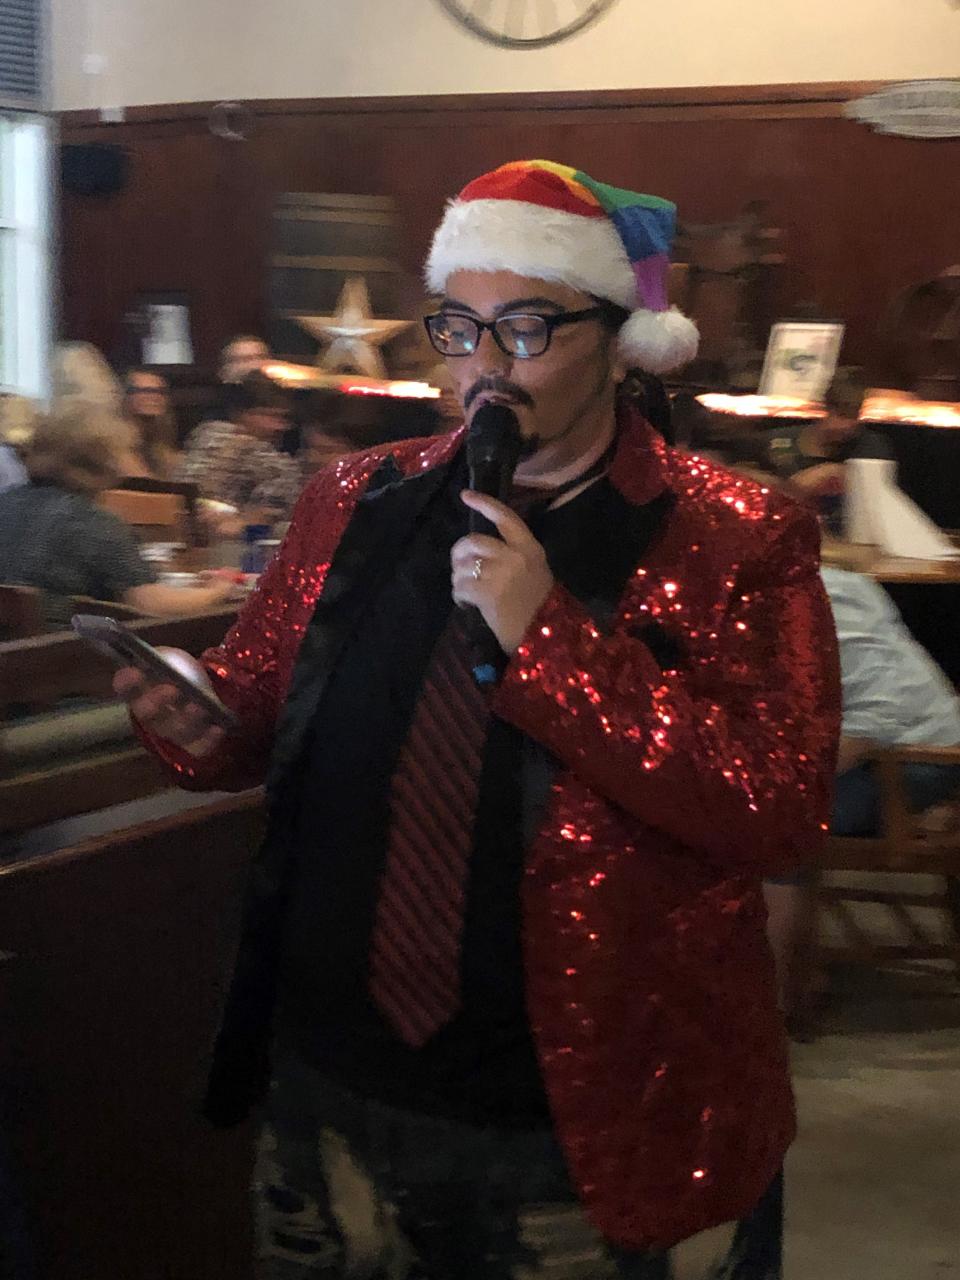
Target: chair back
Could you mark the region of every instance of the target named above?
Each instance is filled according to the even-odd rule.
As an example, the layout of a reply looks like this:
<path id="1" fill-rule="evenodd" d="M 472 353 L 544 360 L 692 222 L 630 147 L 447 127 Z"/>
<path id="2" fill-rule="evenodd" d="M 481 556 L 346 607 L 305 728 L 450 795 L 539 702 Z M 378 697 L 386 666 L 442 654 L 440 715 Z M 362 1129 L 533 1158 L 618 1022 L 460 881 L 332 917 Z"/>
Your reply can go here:
<path id="1" fill-rule="evenodd" d="M 871 837 L 829 836 L 824 853 L 818 894 L 821 911 L 820 956 L 870 964 L 950 961 L 960 977 L 960 787 L 936 809 L 920 814 L 910 811 L 903 769 L 912 764 L 960 767 L 960 745 L 953 747 L 907 747 L 875 750 L 873 761 L 880 787 L 880 829 Z"/>
<path id="2" fill-rule="evenodd" d="M 111 489 L 100 494 L 97 504 L 132 526 L 140 539 L 188 541 L 189 529 L 188 512 L 185 498 L 182 494 L 146 492 L 137 490 Z"/>
<path id="3" fill-rule="evenodd" d="M 155 479 L 151 477 L 130 477 L 117 482 L 112 492 L 132 492 L 148 494 L 161 494 L 181 497 L 185 511 L 184 530 L 188 544 L 199 546 L 206 545 L 206 533 L 198 506 L 200 494 L 198 485 L 194 482 Z"/>

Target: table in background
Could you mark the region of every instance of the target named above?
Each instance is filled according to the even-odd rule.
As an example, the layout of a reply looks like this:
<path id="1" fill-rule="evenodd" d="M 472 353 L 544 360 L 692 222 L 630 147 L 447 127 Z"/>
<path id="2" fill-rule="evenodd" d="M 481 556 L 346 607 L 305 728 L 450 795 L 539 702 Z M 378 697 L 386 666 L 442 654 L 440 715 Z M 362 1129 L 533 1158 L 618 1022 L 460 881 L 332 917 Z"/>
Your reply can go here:
<path id="1" fill-rule="evenodd" d="M 823 563 L 867 574 L 883 585 L 895 602 L 912 634 L 936 660 L 954 684 L 960 686 L 960 557 L 950 560 L 925 560 L 886 556 L 875 547 L 830 541 L 823 545 Z"/>
<path id="2" fill-rule="evenodd" d="M 891 445 L 896 461 L 900 488 L 941 528 L 960 528 L 960 427 L 864 417 L 863 427 L 883 433 Z M 748 395 L 694 397 L 682 391 L 673 398 L 673 417 L 678 439 L 688 448 L 718 453 L 734 465 L 757 466 L 757 434 L 806 425 L 821 415 L 811 412 L 751 412 L 762 405 L 762 398 Z"/>

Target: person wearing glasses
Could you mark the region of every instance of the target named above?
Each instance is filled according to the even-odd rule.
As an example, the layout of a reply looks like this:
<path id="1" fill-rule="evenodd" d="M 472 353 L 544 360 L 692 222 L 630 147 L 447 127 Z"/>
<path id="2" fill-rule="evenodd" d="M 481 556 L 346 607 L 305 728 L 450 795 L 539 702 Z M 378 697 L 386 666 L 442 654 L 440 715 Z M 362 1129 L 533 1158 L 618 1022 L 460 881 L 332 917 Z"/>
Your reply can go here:
<path id="1" fill-rule="evenodd" d="M 468 424 L 485 403 L 509 404 L 518 417 L 524 450 L 507 504 L 468 491 L 463 430 L 340 458 L 307 486 L 283 545 L 227 639 L 193 669 L 237 715 L 239 727 L 226 735 L 170 687 L 150 687 L 132 670 L 116 677 L 146 741 L 190 788 L 248 787 L 268 776 L 270 827 L 248 893 L 241 951 L 214 1058 L 206 1114 L 223 1126 L 265 1107 L 258 1195 L 263 1276 L 517 1279 L 524 1275 L 771 1280 L 780 1273 L 780 1166 L 794 1130 L 785 1038 L 764 925 L 761 876 L 815 855 L 825 820 L 840 717 L 833 629 L 818 573 L 815 520 L 777 492 L 671 449 L 617 390 L 632 367 L 659 375 L 693 357 L 697 332 L 665 299 L 674 205 L 608 186 L 560 164 L 525 160 L 477 178 L 446 208 L 427 263 L 428 288 L 442 299 L 426 330 L 449 370 Z M 478 686 L 462 605 L 478 609 L 503 651 L 495 683 Z M 469 511 L 485 515 L 500 536 L 467 532 Z"/>
<path id="2" fill-rule="evenodd" d="M 138 438 L 135 453 L 136 466 L 133 475 L 159 480 L 171 479 L 180 459 L 177 420 L 172 406 L 169 381 L 153 369 L 135 366 L 127 371 L 124 380 L 123 416 L 137 429 Z"/>

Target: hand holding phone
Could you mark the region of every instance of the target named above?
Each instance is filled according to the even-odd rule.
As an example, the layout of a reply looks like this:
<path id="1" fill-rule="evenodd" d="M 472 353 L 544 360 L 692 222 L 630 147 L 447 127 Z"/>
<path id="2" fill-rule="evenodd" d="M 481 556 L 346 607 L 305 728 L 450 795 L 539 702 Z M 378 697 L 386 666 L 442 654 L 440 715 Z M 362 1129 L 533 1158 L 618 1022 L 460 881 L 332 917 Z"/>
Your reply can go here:
<path id="1" fill-rule="evenodd" d="M 114 679 L 114 691 L 126 701 L 132 714 L 145 729 L 198 757 L 210 754 L 221 742 L 225 732 L 236 727 L 236 718 L 215 696 L 204 669 L 194 658 L 179 649 L 155 649 L 112 619 L 93 615 L 76 615 L 72 623 L 75 631 L 122 667 Z"/>

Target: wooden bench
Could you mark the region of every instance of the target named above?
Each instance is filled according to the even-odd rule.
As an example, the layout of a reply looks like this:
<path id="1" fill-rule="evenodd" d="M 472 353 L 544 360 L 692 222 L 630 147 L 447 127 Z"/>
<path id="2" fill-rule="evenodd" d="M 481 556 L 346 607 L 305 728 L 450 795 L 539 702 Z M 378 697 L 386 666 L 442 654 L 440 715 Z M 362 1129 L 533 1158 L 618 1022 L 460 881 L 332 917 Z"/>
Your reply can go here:
<path id="1" fill-rule="evenodd" d="M 35 587 L 10 584 L 0 584 L 0 644 L 8 643 L 43 635 L 52 634 L 44 612 L 43 592 Z M 102 600 L 86 596 L 76 596 L 70 598 L 76 612 L 84 612 L 113 617 L 125 621 L 140 620 L 147 616 L 142 611 L 121 602 Z"/>
<path id="2" fill-rule="evenodd" d="M 41 634 L 47 629 L 43 614 L 41 593 L 35 588 L 26 586 L 0 583 L 0 643 L 19 640 Z"/>
<path id="3" fill-rule="evenodd" d="M 60 633 L 0 645 L 0 834 L 14 833 L 165 789 L 170 785 L 157 762 L 142 748 L 128 728 L 123 709 L 115 704 L 111 712 L 113 664 L 72 633 Z M 182 648 L 195 655 L 221 640 L 236 616 L 234 607 L 187 617 L 130 623 L 131 629 L 149 643 Z M 64 705 L 67 699 L 89 700 L 84 707 Z M 46 734 L 48 746 L 37 742 L 37 736 Z"/>
<path id="4" fill-rule="evenodd" d="M 40 1264 L 39 1276 L 68 1280 L 252 1280 L 248 1194 L 254 1139 L 252 1126 L 217 1133 L 199 1116 L 199 1103 L 235 948 L 242 885 L 264 824 L 261 792 L 250 792 L 0 868 L 0 992 L 5 1030 L 0 1042 L 5 1134 L 13 1147 Z"/>

